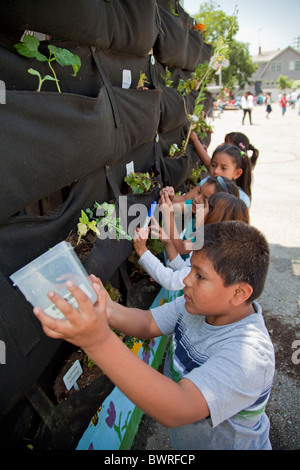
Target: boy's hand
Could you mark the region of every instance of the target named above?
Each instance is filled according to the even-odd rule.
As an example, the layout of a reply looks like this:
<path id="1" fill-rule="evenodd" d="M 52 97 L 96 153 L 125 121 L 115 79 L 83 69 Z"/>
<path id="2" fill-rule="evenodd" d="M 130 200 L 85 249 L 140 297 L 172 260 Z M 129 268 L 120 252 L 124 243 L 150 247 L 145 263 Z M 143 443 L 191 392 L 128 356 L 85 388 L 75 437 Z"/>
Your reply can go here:
<path id="1" fill-rule="evenodd" d="M 107 316 L 112 306 L 108 299 L 108 294 L 101 282 L 94 276 L 92 275 L 93 287 L 98 297 L 94 305 L 87 295 L 74 283 L 69 280 L 65 285 L 75 298 L 78 304 L 78 310 L 74 308 L 58 294 L 52 291 L 48 293 L 48 297 L 61 311 L 65 316 L 67 320 L 61 320 L 55 319 L 44 313 L 41 308 L 35 307 L 33 311 L 42 324 L 45 334 L 52 338 L 63 339 L 85 350 L 85 352 L 91 351 L 105 341 L 112 333 L 108 325 Z"/>
<path id="2" fill-rule="evenodd" d="M 146 244 L 149 234 L 150 229 L 145 230 L 142 228 L 138 228 L 137 226 L 133 239 L 133 245 L 135 250 L 139 257 L 141 257 L 147 250 Z"/>

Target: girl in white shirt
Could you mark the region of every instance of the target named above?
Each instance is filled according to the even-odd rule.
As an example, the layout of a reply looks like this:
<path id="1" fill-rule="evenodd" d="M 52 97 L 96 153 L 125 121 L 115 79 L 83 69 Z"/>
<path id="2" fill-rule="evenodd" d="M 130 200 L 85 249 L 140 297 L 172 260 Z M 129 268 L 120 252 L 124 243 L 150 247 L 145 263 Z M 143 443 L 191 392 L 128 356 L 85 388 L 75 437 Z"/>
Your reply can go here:
<path id="1" fill-rule="evenodd" d="M 137 228 L 133 242 L 135 250 L 140 258 L 139 263 L 150 276 L 163 287 L 170 291 L 175 290 L 180 290 L 184 287 L 183 280 L 189 273 L 191 266 L 190 261 L 190 257 L 184 260 L 176 250 L 173 243 L 155 220 L 151 228 L 164 244 L 169 261 L 168 267 L 164 265 L 161 261 L 148 250 L 146 246 L 146 242 L 148 238 L 150 229 L 145 230 Z M 208 199 L 208 203 L 204 208 L 204 225 L 229 220 L 238 220 L 243 222 L 249 224 L 249 212 L 243 201 L 229 193 L 219 192 L 211 195 Z"/>

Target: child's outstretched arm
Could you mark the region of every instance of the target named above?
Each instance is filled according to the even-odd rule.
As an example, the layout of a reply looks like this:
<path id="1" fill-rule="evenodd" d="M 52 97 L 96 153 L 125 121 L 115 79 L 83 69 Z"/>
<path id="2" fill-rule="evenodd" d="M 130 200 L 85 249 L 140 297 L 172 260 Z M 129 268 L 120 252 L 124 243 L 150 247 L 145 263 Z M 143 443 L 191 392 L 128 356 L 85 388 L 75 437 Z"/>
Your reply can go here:
<path id="1" fill-rule="evenodd" d="M 175 248 L 179 254 L 189 254 L 192 250 L 192 248 L 187 248 L 187 244 L 181 239 L 177 229 L 175 221 L 174 214 L 173 206 L 167 194 L 161 193 L 161 204 L 160 206 L 163 217 L 164 229 L 167 234 L 170 238 L 173 243 Z"/>
<path id="2" fill-rule="evenodd" d="M 184 379 L 177 383 L 166 377 L 137 357 L 113 332 L 109 327 L 108 322 L 113 326 L 124 324 L 125 318 L 128 317 L 126 323 L 130 325 L 134 322 L 138 322 L 138 328 L 133 327 L 133 329 L 153 333 L 157 335 L 161 334 L 153 319 L 151 312 L 123 307 L 114 307 L 116 303 L 108 300 L 108 295 L 99 280 L 93 277 L 93 287 L 98 296 L 95 306 L 83 291 L 73 283 L 66 284 L 78 303 L 78 310 L 74 309 L 71 305 L 54 292 L 49 295 L 52 301 L 65 314 L 66 320 L 57 320 L 47 315 L 38 307 L 34 307 L 34 312 L 41 322 L 45 332 L 49 337 L 64 339 L 82 348 L 107 375 L 118 388 L 133 402 L 160 423 L 168 427 L 174 427 L 191 423 L 209 416 L 209 410 L 206 402 L 200 391 L 191 381 Z"/>
<path id="3" fill-rule="evenodd" d="M 192 142 L 197 153 L 199 158 L 202 162 L 205 167 L 209 170 L 211 162 L 211 159 L 202 143 L 200 141 L 197 135 L 194 131 L 192 131 L 190 137 L 190 141 Z"/>
<path id="4" fill-rule="evenodd" d="M 184 202 L 189 199 L 193 199 L 193 197 L 197 194 L 199 189 L 199 185 L 196 185 L 196 186 L 184 194 L 179 196 L 174 195 L 174 188 L 171 187 L 173 191 L 170 190 L 170 187 L 163 188 L 160 192 L 160 197 L 163 193 L 163 195 L 167 194 L 169 198 L 176 209 L 176 206 L 181 207 L 182 211 L 184 207 Z M 159 202 L 161 203 L 161 198 Z"/>
<path id="5" fill-rule="evenodd" d="M 184 287 L 183 280 L 190 272 L 190 266 L 182 270 L 174 271 L 166 266 L 146 248 L 144 241 L 147 236 L 147 231 L 138 228 L 135 234 L 133 243 L 136 251 L 139 257 L 139 263 L 142 267 L 155 281 L 168 290 L 172 291 L 181 289 Z M 162 238 L 160 234 L 163 230 L 153 216 L 153 222 L 151 226 L 151 233 L 155 233 L 161 240 Z M 171 253 L 171 260 L 173 260 L 178 254 L 173 244 L 170 240 L 167 240 L 167 246 L 172 246 L 174 250 L 169 250 Z"/>

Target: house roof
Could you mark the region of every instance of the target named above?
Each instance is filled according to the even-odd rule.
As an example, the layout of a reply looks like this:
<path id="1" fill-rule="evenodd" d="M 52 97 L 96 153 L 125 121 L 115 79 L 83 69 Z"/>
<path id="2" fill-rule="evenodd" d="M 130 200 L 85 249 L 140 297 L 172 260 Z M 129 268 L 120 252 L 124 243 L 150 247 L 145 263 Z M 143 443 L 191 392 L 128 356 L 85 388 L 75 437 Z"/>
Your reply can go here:
<path id="1" fill-rule="evenodd" d="M 300 58 L 300 52 L 290 46 L 289 46 L 284 49 L 278 49 L 274 51 L 262 51 L 261 54 L 258 54 L 254 56 L 252 56 L 252 61 L 257 64 L 261 63 L 265 63 L 269 62 L 273 60 L 282 53 L 286 51 L 288 49 L 290 49 L 297 53 Z"/>

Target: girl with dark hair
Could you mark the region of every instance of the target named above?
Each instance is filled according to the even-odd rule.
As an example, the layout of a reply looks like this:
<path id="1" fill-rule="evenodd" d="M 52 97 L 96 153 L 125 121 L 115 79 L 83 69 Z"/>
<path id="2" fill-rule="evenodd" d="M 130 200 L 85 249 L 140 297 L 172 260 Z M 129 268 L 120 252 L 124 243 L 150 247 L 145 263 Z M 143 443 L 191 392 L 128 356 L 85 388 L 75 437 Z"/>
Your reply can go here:
<path id="1" fill-rule="evenodd" d="M 240 188 L 240 197 L 242 197 L 247 206 L 250 207 L 251 201 L 251 189 L 252 171 L 256 163 L 259 153 L 257 149 L 251 145 L 247 136 L 241 133 L 230 133 L 225 136 L 226 144 L 223 144 L 217 147 L 213 154 L 212 158 L 210 158 L 206 150 L 198 138 L 195 132 L 191 132 L 191 140 L 200 159 L 208 170 L 211 176 L 222 176 L 234 180 Z M 222 155 L 223 164 L 217 165 L 216 163 Z M 251 160 L 247 154 L 248 150 L 252 151 Z M 227 152 L 231 152 L 227 156 L 225 159 Z M 212 163 L 214 158 L 215 160 L 214 164 Z M 230 145 L 231 141 L 234 145 Z"/>
<path id="2" fill-rule="evenodd" d="M 209 171 L 210 175 L 215 177 L 220 176 L 226 177 L 235 181 L 239 188 L 240 196 L 249 208 L 250 207 L 251 199 L 251 183 L 252 177 L 250 161 L 245 152 L 241 151 L 238 147 L 229 144 L 225 144 L 217 147 L 212 155 L 210 167 Z"/>
<path id="3" fill-rule="evenodd" d="M 245 152 L 248 156 L 248 151 L 252 152 L 250 159 L 250 162 L 252 170 L 253 170 L 256 164 L 259 155 L 259 151 L 251 144 L 248 137 L 244 134 L 240 132 L 231 132 L 227 134 L 226 133 L 224 143 L 233 145 L 237 146 L 240 150 Z"/>

